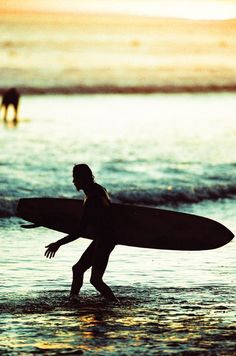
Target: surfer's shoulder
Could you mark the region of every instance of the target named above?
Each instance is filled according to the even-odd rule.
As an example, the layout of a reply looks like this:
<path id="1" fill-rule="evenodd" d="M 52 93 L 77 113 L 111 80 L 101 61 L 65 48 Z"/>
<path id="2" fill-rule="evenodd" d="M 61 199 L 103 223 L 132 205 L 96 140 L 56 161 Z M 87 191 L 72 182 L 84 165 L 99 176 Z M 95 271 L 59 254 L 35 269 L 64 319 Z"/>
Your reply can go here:
<path id="1" fill-rule="evenodd" d="M 100 199 L 104 200 L 108 202 L 110 202 L 110 198 L 108 193 L 106 189 L 102 186 L 97 183 L 94 183 L 94 197 Z"/>

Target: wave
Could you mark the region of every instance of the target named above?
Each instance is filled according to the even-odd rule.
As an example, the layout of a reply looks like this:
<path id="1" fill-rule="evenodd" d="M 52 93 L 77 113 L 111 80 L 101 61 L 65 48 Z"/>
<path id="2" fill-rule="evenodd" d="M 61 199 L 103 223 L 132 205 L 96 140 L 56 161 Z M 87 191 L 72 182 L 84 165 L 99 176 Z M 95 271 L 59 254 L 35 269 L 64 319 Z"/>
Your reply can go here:
<path id="1" fill-rule="evenodd" d="M 175 207 L 184 204 L 195 204 L 204 201 L 214 201 L 220 199 L 233 199 L 236 195 L 236 185 L 229 185 L 225 186 L 221 185 L 216 185 L 209 187 L 202 187 L 192 188 L 194 187 L 176 189 L 170 188 L 162 190 L 152 189 L 141 190 L 137 189 L 133 189 L 125 191 L 124 190 L 115 192 L 112 196 L 112 200 L 119 203 L 152 206 L 170 206 Z M 0 218 L 6 218 L 16 216 L 16 210 L 19 199 L 6 197 L 8 198 L 1 197 L 0 200 Z"/>
<path id="2" fill-rule="evenodd" d="M 159 191 L 155 189 L 145 190 L 139 190 L 135 189 L 128 191 L 123 191 L 117 192 L 114 196 L 114 198 L 123 203 L 135 204 L 154 205 L 152 206 L 161 205 L 170 205 L 175 206 L 183 204 L 190 204 L 197 203 L 201 202 L 205 200 L 215 200 L 227 198 L 234 198 L 236 194 L 236 186 L 234 185 L 223 186 L 217 185 L 218 186 L 193 188 L 194 187 L 176 189 L 170 188 Z"/>
<path id="3" fill-rule="evenodd" d="M 130 191 L 125 191 L 117 192 L 114 196 L 117 200 L 123 203 L 136 204 L 140 204 L 153 206 L 164 205 L 173 206 L 177 206 L 183 204 L 188 204 L 199 203 L 206 200 L 210 200 L 212 201 L 220 199 L 230 198 L 234 198 L 236 194 L 236 185 L 229 185 L 225 186 L 217 185 L 218 186 L 193 188 L 194 187 L 176 189 L 170 188 L 163 190 L 159 191 L 155 190 L 139 190 L 135 189 Z"/>
<path id="4" fill-rule="evenodd" d="M 236 92 L 236 83 L 234 82 L 227 84 L 222 84 L 182 85 L 152 85 L 136 86 L 102 85 L 74 85 L 64 85 L 44 87 L 35 85 L 36 86 L 17 86 L 21 94 L 32 95 L 57 94 L 69 95 L 74 94 L 139 94 L 168 93 L 198 93 L 221 92 Z M 5 87 L 0 87 L 0 95 L 2 95 L 7 88 Z"/>
<path id="5" fill-rule="evenodd" d="M 7 198 L 1 197 L 0 200 L 0 218 L 6 218 L 11 217 L 16 215 L 16 210 L 19 199 L 12 198 L 6 197 Z"/>

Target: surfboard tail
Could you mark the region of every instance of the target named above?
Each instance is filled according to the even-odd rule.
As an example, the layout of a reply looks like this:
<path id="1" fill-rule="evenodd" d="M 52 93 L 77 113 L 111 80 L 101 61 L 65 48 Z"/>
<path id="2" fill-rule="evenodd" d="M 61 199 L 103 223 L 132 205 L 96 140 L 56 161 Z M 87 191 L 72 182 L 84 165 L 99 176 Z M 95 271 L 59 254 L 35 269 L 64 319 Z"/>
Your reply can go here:
<path id="1" fill-rule="evenodd" d="M 39 220 L 39 216 L 35 210 L 34 208 L 33 199 L 31 205 L 31 200 L 26 198 L 23 198 L 19 200 L 16 210 L 16 215 L 21 218 L 22 218 L 27 221 L 31 222 L 35 224 L 39 224 L 39 222 L 36 222 Z"/>

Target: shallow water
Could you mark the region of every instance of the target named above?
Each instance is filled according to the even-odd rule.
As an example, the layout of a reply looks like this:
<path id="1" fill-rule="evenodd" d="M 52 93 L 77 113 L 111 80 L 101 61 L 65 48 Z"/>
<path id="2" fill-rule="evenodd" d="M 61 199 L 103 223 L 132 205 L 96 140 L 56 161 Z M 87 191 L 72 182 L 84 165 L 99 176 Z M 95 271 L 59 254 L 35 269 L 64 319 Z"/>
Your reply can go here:
<path id="1" fill-rule="evenodd" d="M 153 355 L 186 354 L 235 355 L 235 343 L 236 310 L 235 295 L 235 240 L 220 249 L 208 251 L 170 251 L 130 248 L 118 245 L 111 256 L 105 279 L 119 299 L 119 303 L 105 302 L 89 284 L 89 272 L 86 273 L 79 303 L 72 303 L 68 299 L 71 277 L 71 268 L 89 242 L 82 239 L 62 248 L 54 260 L 46 260 L 44 256 L 44 245 L 58 238 L 58 234 L 43 228 L 28 230 L 20 229 L 18 218 L 2 219 L 2 230 L 1 265 L 2 295 L 0 305 L 1 316 L 0 331 L 0 351 L 6 355 L 26 353 L 55 355 L 60 354 L 88 354 L 100 355 L 109 354 L 120 355 L 149 354 Z M 223 209 L 232 202 L 217 203 L 218 210 Z M 203 205 L 197 207 L 201 210 L 207 207 Z M 225 220 L 230 226 L 230 216 Z"/>
<path id="2" fill-rule="evenodd" d="M 113 197 L 124 202 L 157 205 L 188 203 L 234 196 L 236 191 L 235 182 L 236 177 L 235 162 L 235 137 L 236 133 L 235 120 L 236 104 L 235 95 L 226 93 L 206 95 L 140 95 L 54 96 L 23 97 L 20 112 L 22 121 L 15 127 L 0 124 L 1 159 L 0 196 L 7 203 L 7 198 L 37 195 L 60 196 L 78 196 L 72 184 L 71 172 L 73 164 L 86 161 L 91 166 L 98 181 L 106 187 Z"/>
<path id="3" fill-rule="evenodd" d="M 187 354 L 234 355 L 236 318 L 235 313 L 235 240 L 219 249 L 206 251 L 170 251 L 132 248 L 117 246 L 111 256 L 105 278 L 119 299 L 120 304 L 106 303 L 89 284 L 89 271 L 86 275 L 79 304 L 71 304 L 68 300 L 71 278 L 71 267 L 77 261 L 89 242 L 83 238 L 61 248 L 54 259 L 48 261 L 44 256 L 44 246 L 60 238 L 62 234 L 42 228 L 25 230 L 20 227 L 23 221 L 15 217 L 15 208 L 19 198 L 34 196 L 77 196 L 71 181 L 71 170 L 74 163 L 83 161 L 91 165 L 99 183 L 107 187 L 114 200 L 167 208 L 206 216 L 222 223 L 235 233 L 236 229 L 235 214 L 236 209 L 235 192 L 235 120 L 236 104 L 235 95 L 226 93 L 207 95 L 95 96 L 49 96 L 23 97 L 20 110 L 21 119 L 17 126 L 0 124 L 1 153 L 0 180 L 0 226 L 1 230 L 0 269 L 1 290 L 0 351 L 2 355 L 37 354 L 87 354 L 102 355 Z"/>
<path id="4" fill-rule="evenodd" d="M 64 354 L 93 354 L 97 355 L 112 354 L 121 355 L 140 354 L 182 354 L 182 353 L 231 355 L 235 355 L 235 302 L 232 294 L 233 290 L 224 287 L 210 286 L 187 288 L 165 287 L 161 288 L 136 285 L 124 287 L 117 286 L 113 289 L 119 294 L 120 303 L 106 303 L 96 296 L 92 296 L 88 291 L 81 296 L 81 301 L 77 304 L 70 304 L 67 300 L 67 294 L 63 291 L 48 291 L 13 297 L 1 302 L 1 311 L 3 311 L 0 328 L 1 332 L 1 354 L 18 354 L 22 352 L 38 354 L 45 352 L 49 355 Z"/>

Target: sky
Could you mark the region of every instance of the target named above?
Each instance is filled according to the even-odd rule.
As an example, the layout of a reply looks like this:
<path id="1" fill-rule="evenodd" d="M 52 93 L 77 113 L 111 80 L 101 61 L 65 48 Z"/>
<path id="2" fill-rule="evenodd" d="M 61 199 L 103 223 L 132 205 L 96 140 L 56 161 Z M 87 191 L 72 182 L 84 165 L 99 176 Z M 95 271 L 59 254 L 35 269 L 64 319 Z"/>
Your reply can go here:
<path id="1" fill-rule="evenodd" d="M 76 12 L 88 12 L 111 13 L 131 14 L 132 15 L 151 16 L 176 17 L 196 19 L 219 19 L 236 18 L 236 0 L 85 0 L 36 0 L 26 0 L 22 1 L 16 0 L 0 0 L 0 11 L 13 10 L 26 11 L 24 10 L 47 11 Z"/>

